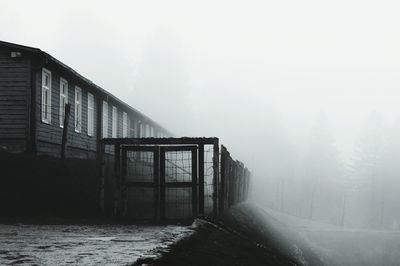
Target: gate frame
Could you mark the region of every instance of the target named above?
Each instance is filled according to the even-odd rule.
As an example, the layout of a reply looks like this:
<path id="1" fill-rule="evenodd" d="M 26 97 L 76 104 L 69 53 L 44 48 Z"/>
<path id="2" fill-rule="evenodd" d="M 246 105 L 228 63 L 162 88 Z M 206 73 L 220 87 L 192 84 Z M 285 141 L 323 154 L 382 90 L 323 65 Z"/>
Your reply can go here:
<path id="1" fill-rule="evenodd" d="M 196 218 L 198 215 L 197 189 L 198 181 L 198 164 L 197 162 L 198 158 L 197 154 L 198 150 L 198 145 L 185 145 L 183 146 L 158 146 L 160 149 L 160 198 L 160 210 L 161 214 L 160 216 L 161 220 L 166 220 L 166 197 L 165 193 L 167 188 L 183 188 L 192 187 L 192 219 Z M 192 169 L 190 182 L 166 182 L 165 165 L 167 152 L 173 152 L 175 151 L 186 151 L 191 152 L 191 169 Z"/>
<path id="2" fill-rule="evenodd" d="M 154 219 L 157 220 L 160 218 L 159 209 L 158 207 L 159 203 L 160 191 L 159 187 L 160 173 L 160 169 L 159 156 L 160 150 L 158 146 L 150 146 L 128 145 L 122 145 L 121 151 L 122 155 L 121 168 L 120 167 L 121 175 L 120 186 L 119 191 L 120 195 L 118 207 L 119 207 L 119 213 L 122 218 L 127 216 L 128 199 L 127 198 L 127 191 L 129 187 L 142 187 L 153 188 L 154 198 Z M 127 173 L 127 151 L 140 152 L 142 151 L 147 152 L 152 152 L 153 156 L 153 182 L 142 182 L 126 181 Z"/>
<path id="3" fill-rule="evenodd" d="M 114 155 L 115 159 L 114 163 L 116 187 L 116 194 L 115 201 L 120 202 L 119 197 L 121 197 L 121 166 L 121 146 L 160 145 L 198 145 L 198 181 L 199 185 L 198 194 L 198 212 L 200 216 L 204 216 L 204 145 L 213 145 L 213 214 L 216 218 L 219 214 L 219 179 L 219 139 L 215 137 L 206 138 L 206 137 L 195 138 L 187 137 L 183 137 L 181 138 L 104 138 L 100 140 L 100 175 L 101 183 L 100 192 L 101 204 L 104 211 L 104 201 L 105 169 L 105 158 L 104 154 L 106 145 L 113 145 L 115 148 L 115 153 Z M 121 215 L 121 208 L 117 208 L 115 214 L 117 217 Z"/>

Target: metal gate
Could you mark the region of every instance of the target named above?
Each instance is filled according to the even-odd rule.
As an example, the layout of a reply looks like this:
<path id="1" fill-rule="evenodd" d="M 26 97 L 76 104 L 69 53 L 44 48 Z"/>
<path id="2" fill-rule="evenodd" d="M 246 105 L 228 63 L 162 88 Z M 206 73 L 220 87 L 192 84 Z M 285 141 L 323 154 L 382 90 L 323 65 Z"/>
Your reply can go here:
<path id="1" fill-rule="evenodd" d="M 122 215 L 130 219 L 137 220 L 187 220 L 195 218 L 198 214 L 198 148 L 194 145 L 188 145 L 186 146 L 122 146 L 122 154 L 120 198 L 119 200 Z"/>
<path id="2" fill-rule="evenodd" d="M 156 220 L 159 216 L 159 148 L 152 146 L 122 146 L 122 163 L 120 197 L 120 202 L 122 215 L 131 219 L 138 220 Z"/>
<path id="3" fill-rule="evenodd" d="M 219 142 L 218 138 L 199 138 L 184 137 L 180 138 L 105 138 L 100 141 L 99 160 L 101 182 L 100 187 L 100 202 L 105 214 L 118 218 L 125 217 L 134 220 L 151 221 L 190 220 L 198 216 L 211 216 L 216 217 L 231 206 L 247 199 L 248 193 L 250 172 L 241 162 L 233 160 L 226 148 L 223 146 L 220 154 Z"/>

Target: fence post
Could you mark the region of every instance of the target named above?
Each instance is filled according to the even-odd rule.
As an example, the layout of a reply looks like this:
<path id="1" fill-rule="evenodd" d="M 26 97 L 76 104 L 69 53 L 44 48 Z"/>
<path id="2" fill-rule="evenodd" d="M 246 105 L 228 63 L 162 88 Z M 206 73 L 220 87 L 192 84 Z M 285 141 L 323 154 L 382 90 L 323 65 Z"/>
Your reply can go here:
<path id="1" fill-rule="evenodd" d="M 120 162 L 121 164 L 120 155 L 120 145 L 115 143 L 114 148 L 114 153 L 115 157 L 114 166 L 115 182 L 114 199 L 114 216 L 115 214 L 118 218 L 119 217 L 121 213 L 120 206 L 120 200 L 119 200 L 121 196 L 120 185 Z"/>
<path id="2" fill-rule="evenodd" d="M 245 170 L 244 165 L 241 161 L 240 165 L 241 165 L 240 177 L 239 190 L 240 199 L 239 197 L 240 202 L 244 201 L 243 200 L 243 195 L 244 189 L 243 191 L 244 185 L 244 178 Z"/>
<path id="3" fill-rule="evenodd" d="M 231 176 L 232 172 L 231 167 L 231 158 L 229 153 L 228 152 L 227 159 L 226 168 L 227 172 L 226 177 L 226 205 L 228 209 L 231 205 L 230 203 L 231 201 Z"/>
<path id="4" fill-rule="evenodd" d="M 104 143 L 100 140 L 100 151 L 99 158 L 100 172 L 99 170 L 100 178 L 100 189 L 99 187 L 100 193 L 100 206 L 104 214 L 105 212 L 105 157 L 104 153 L 105 151 L 105 147 Z"/>
<path id="5" fill-rule="evenodd" d="M 235 177 L 234 179 L 235 171 L 235 162 L 230 157 L 230 173 L 229 177 L 230 181 L 229 198 L 229 207 L 233 205 L 234 205 L 234 187 Z"/>
<path id="6" fill-rule="evenodd" d="M 63 131 L 61 147 L 61 158 L 64 162 L 66 155 L 66 148 L 68 129 L 69 120 L 70 108 L 70 104 L 65 104 L 64 115 Z"/>
<path id="7" fill-rule="evenodd" d="M 119 202 L 120 214 L 123 218 L 124 217 L 126 216 L 127 204 L 127 189 L 126 185 L 127 167 L 127 150 L 123 148 L 122 149 L 122 157 L 121 164 L 120 191 L 120 204 Z"/>
<path id="8" fill-rule="evenodd" d="M 165 149 L 164 147 L 160 147 L 160 155 L 159 159 L 160 161 L 159 163 L 160 167 L 159 171 L 160 175 L 160 206 L 159 204 L 160 212 L 160 218 L 161 220 L 165 220 L 166 218 L 166 196 L 165 173 Z"/>
<path id="9" fill-rule="evenodd" d="M 221 215 L 224 211 L 224 203 L 225 191 L 226 169 L 226 158 L 227 152 L 226 148 L 222 145 L 221 146 L 220 166 L 220 174 L 221 182 L 220 186 L 219 203 L 219 212 Z"/>
<path id="10" fill-rule="evenodd" d="M 199 193 L 198 198 L 199 196 L 199 214 L 202 216 L 204 216 L 204 144 L 199 144 L 198 147 L 198 178 L 199 190 L 198 188 Z"/>
<path id="11" fill-rule="evenodd" d="M 216 218 L 218 215 L 218 204 L 219 177 L 219 141 L 217 137 L 214 142 L 213 149 L 213 214 Z"/>
<path id="12" fill-rule="evenodd" d="M 198 166 L 197 149 L 193 149 L 192 152 L 192 206 L 193 218 L 196 218 L 198 215 L 198 201 L 197 184 L 198 180 L 197 173 Z"/>
<path id="13" fill-rule="evenodd" d="M 154 163 L 153 167 L 154 175 L 154 186 L 155 184 L 154 193 L 154 212 L 155 210 L 154 216 L 156 220 L 160 220 L 160 191 L 161 193 L 160 184 L 160 147 L 157 147 L 155 152 L 153 154 L 153 159 L 154 157 L 153 163 Z"/>

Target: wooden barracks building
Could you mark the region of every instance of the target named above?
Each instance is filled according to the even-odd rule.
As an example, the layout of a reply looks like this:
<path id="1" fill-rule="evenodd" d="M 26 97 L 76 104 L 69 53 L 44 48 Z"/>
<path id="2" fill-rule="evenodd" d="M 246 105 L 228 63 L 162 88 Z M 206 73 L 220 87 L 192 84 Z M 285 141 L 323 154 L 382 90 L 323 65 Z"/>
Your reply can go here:
<path id="1" fill-rule="evenodd" d="M 99 149 L 98 145 L 100 138 L 149 137 L 162 137 L 171 136 L 168 131 L 151 119 L 95 84 L 41 49 L 0 41 L 0 150 L 16 153 L 30 153 L 40 155 L 60 156 L 66 104 L 70 104 L 70 111 L 67 135 L 66 156 L 76 158 L 96 158 Z"/>

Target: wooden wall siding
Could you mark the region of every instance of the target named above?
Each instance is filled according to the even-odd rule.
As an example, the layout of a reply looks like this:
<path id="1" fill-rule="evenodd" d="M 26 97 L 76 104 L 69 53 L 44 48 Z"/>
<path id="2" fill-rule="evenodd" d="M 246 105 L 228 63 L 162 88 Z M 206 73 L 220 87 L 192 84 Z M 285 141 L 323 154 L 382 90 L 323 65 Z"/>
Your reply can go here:
<path id="1" fill-rule="evenodd" d="M 94 105 L 94 132 L 93 136 L 88 136 L 87 132 L 88 128 L 88 91 L 83 85 L 78 83 L 75 79 L 67 76 L 61 75 L 61 77 L 68 81 L 68 102 L 71 106 L 70 118 L 68 130 L 67 155 L 69 150 L 73 150 L 74 157 L 90 158 L 92 153 L 97 151 L 97 147 L 96 133 L 97 129 L 97 105 Z M 61 141 L 63 132 L 63 128 L 60 127 L 60 76 L 58 72 L 47 66 L 46 69 L 50 70 L 52 74 L 51 95 L 52 104 L 51 124 L 46 124 L 41 121 L 41 111 L 42 83 L 42 73 L 40 69 L 36 74 L 36 83 L 37 97 L 36 99 L 38 111 L 36 114 L 37 136 L 38 145 L 37 145 L 38 155 L 43 153 L 55 156 L 60 156 L 61 146 Z M 82 93 L 82 101 L 81 103 L 82 117 L 81 133 L 75 132 L 75 87 L 80 86 Z M 94 93 L 94 99 L 96 102 L 97 98 Z M 82 156 L 79 155 L 80 152 Z"/>
<path id="2" fill-rule="evenodd" d="M 19 147 L 18 153 L 25 151 L 30 134 L 30 127 L 35 128 L 35 136 L 31 136 L 36 142 L 36 149 L 38 154 L 45 154 L 60 157 L 63 130 L 60 126 L 60 76 L 68 81 L 68 101 L 71 106 L 70 120 L 68 131 L 67 156 L 87 158 L 92 158 L 97 150 L 97 137 L 98 123 L 97 119 L 99 115 L 98 105 L 94 103 L 94 131 L 93 136 L 88 136 L 88 92 L 93 93 L 95 103 L 107 98 L 108 106 L 108 137 L 112 137 L 112 106 L 116 106 L 118 111 L 117 137 L 122 137 L 123 128 L 123 111 L 128 114 L 128 137 L 139 137 L 139 120 L 144 125 L 148 124 L 153 127 L 155 133 L 159 131 L 166 133 L 162 128 L 140 113 L 122 104 L 118 100 L 81 79 L 56 62 L 43 60 L 45 68 L 51 71 L 51 124 L 43 123 L 41 118 L 42 82 L 42 69 L 31 71 L 31 53 L 22 51 L 22 57 L 12 58 L 9 48 L 0 48 L 0 149 L 4 146 L 11 147 Z M 80 133 L 75 132 L 75 85 L 80 87 L 82 91 L 82 125 Z M 31 100 L 29 99 L 32 86 L 34 90 L 32 103 L 36 109 L 35 117 L 30 117 Z M 31 85 L 31 80 L 36 83 Z M 34 78 L 31 79 L 31 72 Z"/>
<path id="3" fill-rule="evenodd" d="M 7 146 L 7 141 L 12 141 L 14 146 L 19 144 L 21 151 L 25 151 L 26 139 L 29 133 L 28 125 L 28 112 L 27 108 L 28 102 L 28 88 L 30 85 L 30 72 L 29 58 L 27 54 L 22 53 L 22 57 L 16 58 L 11 58 L 11 52 L 3 48 L 0 52 L 0 141 L 1 145 Z"/>

